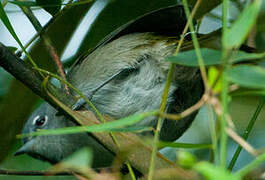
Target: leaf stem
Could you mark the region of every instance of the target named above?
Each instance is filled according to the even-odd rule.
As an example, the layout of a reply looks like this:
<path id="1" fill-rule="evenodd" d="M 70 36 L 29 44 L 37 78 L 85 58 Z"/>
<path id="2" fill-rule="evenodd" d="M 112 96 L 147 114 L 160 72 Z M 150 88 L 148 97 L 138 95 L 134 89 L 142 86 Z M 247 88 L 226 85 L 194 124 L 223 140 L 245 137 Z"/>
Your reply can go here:
<path id="1" fill-rule="evenodd" d="M 206 90 L 208 90 L 208 83 L 206 69 L 205 67 L 203 58 L 201 53 L 200 46 L 198 40 L 198 39 L 195 32 L 194 27 L 192 20 L 187 23 L 189 23 L 189 27 L 191 32 L 192 40 L 195 50 L 196 54 L 199 64 L 199 66 L 200 70 L 204 85 Z M 185 13 L 187 17 L 191 17 L 190 12 L 188 6 L 187 0 L 183 0 L 183 2 Z M 201 2 L 201 0 L 198 0 L 195 6 L 197 8 L 198 8 Z"/>
<path id="2" fill-rule="evenodd" d="M 162 122 L 162 118 L 160 115 L 157 122 L 157 124 L 154 137 L 153 147 L 151 157 L 150 165 L 149 169 L 148 180 L 152 180 L 153 178 L 153 172 L 155 164 L 155 158 L 157 153 L 158 147 L 159 135 L 161 127 Z M 160 112 L 164 112 L 166 107 L 167 100 L 171 82 L 172 81 L 173 73 L 175 65 L 172 63 L 171 62 L 170 67 L 168 73 L 165 88 L 162 97 L 162 101 L 160 107 Z"/>
<path id="3" fill-rule="evenodd" d="M 224 43 L 226 43 L 225 38 L 227 34 L 228 28 L 228 1 L 230 0 L 223 0 L 222 13 L 222 26 L 223 30 L 222 39 L 222 45 L 223 49 L 222 54 L 222 58 L 223 66 L 224 70 L 222 74 L 223 78 L 222 79 L 222 90 L 221 94 L 222 108 L 222 114 L 220 118 L 221 133 L 220 138 L 220 166 L 224 168 L 226 168 L 227 153 L 227 136 L 228 138 L 226 131 L 227 121 L 228 101 L 228 81 L 226 71 L 228 64 L 228 49 L 226 49 L 227 45 Z"/>
<path id="4" fill-rule="evenodd" d="M 213 161 L 216 160 L 217 154 L 217 141 L 218 143 L 217 137 L 215 124 L 214 113 L 212 107 L 211 105 L 210 107 L 210 104 L 205 105 L 207 106 L 207 111 L 209 123 L 209 129 L 211 137 L 212 143 L 213 157 Z"/>

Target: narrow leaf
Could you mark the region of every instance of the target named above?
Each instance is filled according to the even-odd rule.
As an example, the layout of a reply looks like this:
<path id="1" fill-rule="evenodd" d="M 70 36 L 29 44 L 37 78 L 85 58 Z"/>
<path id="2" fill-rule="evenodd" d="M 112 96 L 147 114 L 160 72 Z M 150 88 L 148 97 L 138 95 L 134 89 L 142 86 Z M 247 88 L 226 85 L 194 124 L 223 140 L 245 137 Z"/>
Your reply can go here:
<path id="1" fill-rule="evenodd" d="M 10 33 L 20 46 L 20 47 L 24 47 L 23 46 L 21 42 L 15 32 L 6 14 L 2 5 L 2 3 L 0 3 L 0 17 L 3 23 Z"/>
<path id="2" fill-rule="evenodd" d="M 19 39 L 14 30 L 6 14 L 2 5 L 2 3 L 0 3 L 0 18 L 5 26 L 16 41 L 19 45 L 20 47 L 26 55 L 34 67 L 37 67 L 36 63 L 35 63 L 31 57 L 27 52 L 22 43 Z"/>
<path id="3" fill-rule="evenodd" d="M 158 147 L 161 148 L 167 147 L 178 148 L 186 148 L 188 149 L 195 148 L 193 149 L 197 148 L 199 149 L 210 148 L 208 149 L 212 148 L 212 144 L 199 144 L 183 143 L 169 142 L 165 142 L 161 141 L 158 143 Z"/>
<path id="4" fill-rule="evenodd" d="M 232 96 L 247 96 L 245 95 L 250 96 L 248 95 L 255 96 L 265 96 L 265 88 L 264 90 L 260 89 L 262 90 L 250 89 L 244 89 L 246 88 L 242 89 L 241 88 L 238 90 L 234 91 L 229 94 Z"/>
<path id="5" fill-rule="evenodd" d="M 23 134 L 18 136 L 18 137 L 22 137 L 42 135 L 52 135 L 67 134 L 71 134 L 83 132 L 106 132 L 121 131 L 125 131 L 120 129 L 122 127 L 132 125 L 142 120 L 149 115 L 151 114 L 149 113 L 143 113 L 139 114 L 136 114 L 117 120 L 111 122 L 107 122 L 102 124 L 98 124 L 89 126 L 81 126 L 62 128 L 46 130 L 40 130 L 36 132 L 28 134 Z M 130 127 L 128 130 L 130 131 Z"/>
<path id="6" fill-rule="evenodd" d="M 189 66 L 199 66 L 195 50 L 191 50 L 189 51 L 185 51 L 180 53 L 176 56 L 170 56 L 166 58 L 166 61 L 169 61 L 177 64 Z M 206 48 L 202 48 L 201 51 L 202 56 L 204 60 L 204 64 L 207 66 L 213 65 L 217 65 L 222 64 L 221 58 L 222 56 L 222 52 L 218 50 L 210 49 Z M 265 57 L 265 53 L 249 53 L 242 51 L 238 51 L 237 53 L 233 54 L 233 56 L 231 60 L 231 63 L 235 63 L 249 60 L 258 59 Z"/>
<path id="7" fill-rule="evenodd" d="M 217 80 L 218 76 L 219 75 L 219 71 L 215 66 L 211 66 L 208 70 L 208 82 L 211 87 L 213 87 L 214 84 L 216 80 L 218 81 L 216 83 L 213 89 L 214 92 L 217 93 L 221 92 L 222 88 L 222 77 L 219 79 Z"/>
<path id="8" fill-rule="evenodd" d="M 255 23 L 258 16 L 259 11 L 261 4 L 261 0 L 255 0 L 250 6 L 246 7 L 238 19 L 234 22 L 232 26 L 228 31 L 225 37 L 224 38 L 225 42 L 224 43 L 227 48 L 231 48 L 230 49 L 239 47 L 244 41 L 246 38 L 252 27 Z"/>
<path id="9" fill-rule="evenodd" d="M 37 3 L 33 1 L 20 1 L 14 0 L 12 1 L 8 1 L 8 2 L 16 5 L 28 7 L 37 6 Z"/>
<path id="10" fill-rule="evenodd" d="M 241 86 L 249 88 L 258 88 L 265 89 L 265 68 L 260 67 L 258 66 L 240 65 L 232 68 L 228 69 L 227 73 L 230 81 L 238 84 Z"/>

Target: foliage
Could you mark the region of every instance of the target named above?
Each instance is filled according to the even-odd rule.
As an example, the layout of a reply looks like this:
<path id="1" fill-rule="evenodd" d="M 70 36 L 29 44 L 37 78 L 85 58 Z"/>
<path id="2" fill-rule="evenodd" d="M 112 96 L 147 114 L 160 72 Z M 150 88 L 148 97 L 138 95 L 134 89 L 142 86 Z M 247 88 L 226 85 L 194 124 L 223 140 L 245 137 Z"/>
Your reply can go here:
<path id="1" fill-rule="evenodd" d="M 261 17 L 264 17 L 261 0 L 255 0 L 245 4 L 237 4 L 239 9 L 242 5 L 243 10 L 233 22 L 229 24 L 228 19 L 229 5 L 228 0 L 224 0 L 222 4 L 222 34 L 213 33 L 214 41 L 218 41 L 221 37 L 221 49 L 215 46 L 203 47 L 201 42 L 203 38 L 197 37 L 196 33 L 191 32 L 192 38 L 194 49 L 179 52 L 179 48 L 174 55 L 167 57 L 166 61 L 170 62 L 172 70 L 175 64 L 196 67 L 200 68 L 206 90 L 204 96 L 195 106 L 184 111 L 189 114 L 206 104 L 214 109 L 218 122 L 211 127 L 215 131 L 211 131 L 212 144 L 171 143 L 158 141 L 159 131 L 159 125 L 155 132 L 155 137 L 150 146 L 150 140 L 137 141 L 136 145 L 142 148 L 143 154 L 146 153 L 152 154 L 149 160 L 148 166 L 143 172 L 149 171 L 145 174 L 150 179 L 157 178 L 155 169 L 156 167 L 155 160 L 161 162 L 171 164 L 156 155 L 157 149 L 163 147 L 176 147 L 185 149 L 185 151 L 179 151 L 177 155 L 177 163 L 173 163 L 176 171 L 178 165 L 182 167 L 187 174 L 186 178 L 197 178 L 189 174 L 190 170 L 201 174 L 206 179 L 242 179 L 246 174 L 250 173 L 260 166 L 265 160 L 264 153 L 257 156 L 255 160 L 236 172 L 231 171 L 239 155 L 240 150 L 235 153 L 228 168 L 226 163 L 229 159 L 227 155 L 227 148 L 228 136 L 238 143 L 238 148 L 243 147 L 246 151 L 251 152 L 248 147 L 254 148 L 246 142 L 248 135 L 244 134 L 242 139 L 237 133 L 231 122 L 230 115 L 228 109 L 235 92 L 240 92 L 243 97 L 245 92 L 249 95 L 258 95 L 261 101 L 249 123 L 252 124 L 247 127 L 247 134 L 251 131 L 259 113 L 264 105 L 265 85 L 265 77 L 264 60 L 265 52 L 258 52 L 251 48 L 246 51 L 241 46 L 249 40 L 253 40 L 253 35 L 255 30 L 259 33 L 264 33 L 264 25 L 257 20 Z M 40 131 L 30 135 L 39 136 L 37 135 L 67 134 L 81 132 L 111 132 L 111 136 L 114 140 L 117 147 L 121 149 L 120 154 L 128 152 L 122 152 L 122 145 L 119 144 L 121 137 L 131 139 L 135 136 L 126 136 L 122 133 L 136 132 L 150 130 L 145 127 L 131 128 L 126 126 L 134 124 L 149 116 L 158 116 L 161 120 L 165 117 L 177 120 L 185 115 L 181 114 L 168 115 L 164 114 L 164 107 L 173 74 L 169 72 L 168 77 L 168 82 L 164 92 L 160 110 L 156 110 L 123 118 L 119 120 L 98 124 L 85 124 L 90 120 L 81 113 L 73 111 L 64 105 L 54 97 L 54 101 L 72 117 L 83 126 L 81 127 L 72 127 L 60 129 Z M 95 48 L 97 44 L 103 40 L 105 36 L 128 21 L 137 19 L 138 17 L 161 7 L 168 7 L 176 2 L 162 2 L 158 0 L 154 4 L 149 7 L 139 6 L 138 9 L 130 9 L 131 14 L 123 17 L 118 15 L 114 15 L 113 24 L 107 22 L 110 13 L 114 9 L 120 9 L 119 5 L 129 8 L 132 2 L 125 2 L 119 1 L 104 8 L 91 27 L 87 32 L 79 46 L 77 55 L 73 55 L 74 58 L 88 50 Z M 10 1 L 20 7 L 32 8 L 36 6 L 40 6 L 53 16 L 53 22 L 43 27 L 43 31 L 53 32 L 48 28 L 68 28 L 59 19 L 72 15 L 74 8 L 80 10 L 79 19 L 76 19 L 76 23 L 74 27 L 68 31 L 61 34 L 68 33 L 66 38 L 58 50 L 58 55 L 61 56 L 62 52 L 79 23 L 84 15 L 90 13 L 89 9 L 93 4 L 87 1 L 74 2 L 70 1 L 66 3 L 65 7 L 61 10 L 62 1 L 45 1 L 37 0 L 36 2 Z M 83 149 L 75 154 L 74 154 L 64 161 L 54 166 L 54 170 L 70 169 L 78 173 L 76 177 L 80 179 L 103 174 L 94 172 L 90 168 L 92 155 L 89 149 Z M 33 66 L 44 76 L 48 75 L 57 78 L 62 84 L 66 84 L 75 91 L 82 97 L 82 93 L 73 87 L 69 83 L 59 76 L 45 70 L 51 61 L 49 60 L 41 62 L 32 57 L 20 40 L 12 26 L 5 11 L 4 7 L 0 2 L 0 17 L 5 26 L 9 31 L 17 42 Z M 195 18 L 205 16 L 205 9 L 208 9 L 205 4 L 201 4 L 201 9 L 196 9 L 200 1 L 194 2 L 189 0 L 190 4 L 183 0 L 187 17 L 192 19 L 193 12 L 197 11 Z M 206 162 L 199 161 L 197 157 L 187 152 L 188 148 L 208 148 L 213 154 L 212 161 Z M 126 162 L 132 178 L 134 178 L 134 173 L 131 167 L 131 163 Z M 38 41 L 30 52 L 37 51 L 41 48 Z M 195 28 L 191 19 L 188 24 L 191 31 Z M 264 46 L 257 43 L 255 49 L 263 49 L 258 46 Z M 103 33 L 95 33 L 101 27 Z M 88 37 L 91 37 L 91 42 L 85 43 Z M 143 157 L 134 157 L 139 162 Z M 106 118 L 97 113 L 98 117 L 102 119 Z M 192 6 L 192 12 L 189 11 L 188 5 Z M 216 3 L 210 10 L 214 8 L 216 4 L 221 4 L 217 0 Z M 260 154 L 258 150 L 254 149 L 255 154 Z M 138 2 L 144 6 L 147 1 L 142 2 Z M 184 42 L 180 40 L 179 47 Z M 3 159 L 7 152 L 1 155 Z M 54 36 L 53 42 L 58 41 Z M 9 122 L 2 122 L 9 126 Z M 117 176 L 107 175 L 112 178 Z M 75 7 L 80 5 L 80 9 Z M 17 50 L 13 46 L 12 50 Z M 114 21 L 119 18 L 118 22 Z M 234 134 L 228 133 L 232 131 Z M 148 147 L 152 147 L 151 151 Z M 176 178 L 176 174 L 172 173 Z M 215 143 L 218 142 L 219 146 Z"/>

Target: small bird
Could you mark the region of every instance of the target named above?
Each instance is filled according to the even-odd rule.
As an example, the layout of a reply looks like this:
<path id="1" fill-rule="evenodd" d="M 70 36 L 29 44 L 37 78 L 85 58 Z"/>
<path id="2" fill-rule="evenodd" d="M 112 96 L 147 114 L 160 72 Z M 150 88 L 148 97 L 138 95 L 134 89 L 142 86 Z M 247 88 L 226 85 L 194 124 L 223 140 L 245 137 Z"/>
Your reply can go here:
<path id="1" fill-rule="evenodd" d="M 125 35 L 97 49 L 78 64 L 74 65 L 67 75 L 67 80 L 89 97 L 91 101 L 102 114 L 106 114 L 115 119 L 119 119 L 134 114 L 159 109 L 169 67 L 170 63 L 165 61 L 165 57 L 174 53 L 176 46 L 176 42 L 171 38 L 150 33 L 132 33 L 134 34 Z M 78 133 L 80 134 L 37 136 L 23 139 L 23 146 L 17 151 L 16 155 L 26 153 L 36 158 L 48 161 L 53 164 L 58 162 L 80 148 L 86 146 L 92 147 L 94 154 L 94 167 L 108 166 L 110 164 L 114 154 L 105 147 L 90 134 L 86 133 Z M 181 66 L 176 65 L 173 78 L 168 97 L 166 111 L 169 113 L 179 113 L 194 104 L 201 98 L 203 91 L 203 86 L 200 75 L 197 68 Z M 32 115 L 27 122 L 23 131 L 26 134 L 34 132 L 38 129 L 51 129 L 75 126 L 77 125 L 68 117 L 59 113 L 51 106 L 47 103 L 43 103 Z M 182 135 L 189 126 L 194 118 L 196 113 L 178 121 L 164 119 L 161 129 L 160 139 L 164 141 L 173 141 Z M 142 126 L 155 127 L 157 123 L 157 117 L 149 117 L 133 126 Z M 89 105 L 84 105 L 89 109 Z"/>
<path id="2" fill-rule="evenodd" d="M 121 33 L 105 43 L 101 45 L 88 55 L 77 61 L 72 67 L 67 74 L 67 80 L 84 94 L 88 97 L 101 114 L 107 115 L 115 119 L 119 119 L 134 114 L 159 109 L 165 85 L 170 63 L 165 61 L 166 56 L 174 54 L 179 39 L 165 33 L 158 33 L 153 31 L 147 32 L 139 31 L 134 29 L 145 24 L 134 23 L 133 29 L 138 32 Z M 15 153 L 17 155 L 26 153 L 36 158 L 47 161 L 53 164 L 60 161 L 82 147 L 89 146 L 94 152 L 93 167 L 105 167 L 111 164 L 114 154 L 90 133 L 79 133 L 77 134 L 40 136 L 24 138 L 22 142 L 23 146 Z M 167 101 L 166 110 L 167 113 L 180 113 L 194 104 L 201 98 L 204 88 L 198 68 L 175 65 L 175 67 Z M 60 113 L 47 103 L 43 103 L 31 116 L 24 127 L 23 134 L 33 133 L 38 129 L 51 129 L 75 126 L 78 125 L 69 116 Z M 197 112 L 195 112 L 190 115 L 178 121 L 163 119 L 160 135 L 160 140 L 165 141 L 173 141 L 180 137 L 187 129 L 194 119 Z M 157 117 L 153 117 L 146 118 L 140 122 L 135 124 L 134 127 L 156 127 L 157 123 Z M 82 99 L 74 105 L 73 109 L 76 110 L 84 107 L 93 111 Z M 163 16 L 156 12 L 145 19 L 148 22 L 154 18 L 154 14 L 161 19 Z M 184 20 L 179 15 L 181 11 L 183 15 L 183 7 L 177 12 L 179 19 Z M 182 30 L 185 24 L 175 26 Z M 152 135 L 152 132 L 146 133 L 139 135 Z M 145 26 L 148 28 L 141 28 L 147 30 L 151 26 Z M 155 29 L 155 22 L 153 26 Z"/>

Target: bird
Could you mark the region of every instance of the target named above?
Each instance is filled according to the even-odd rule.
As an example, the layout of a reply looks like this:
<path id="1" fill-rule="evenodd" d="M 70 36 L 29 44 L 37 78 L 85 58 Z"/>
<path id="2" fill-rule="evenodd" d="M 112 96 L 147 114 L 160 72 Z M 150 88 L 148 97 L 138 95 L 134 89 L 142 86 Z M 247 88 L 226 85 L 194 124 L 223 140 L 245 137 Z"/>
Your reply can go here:
<path id="1" fill-rule="evenodd" d="M 170 63 L 165 61 L 165 57 L 173 54 L 177 44 L 170 38 L 152 33 L 133 33 L 121 37 L 97 49 L 83 60 L 80 64 L 76 64 L 67 74 L 68 81 L 74 86 L 81 90 L 83 94 L 87 95 L 95 107 L 103 114 L 105 114 L 115 119 L 119 119 L 134 114 L 159 109 L 165 85 Z M 23 139 L 23 147 L 15 154 L 27 153 L 32 156 L 53 163 L 57 163 L 78 149 L 84 146 L 92 147 L 95 153 L 94 157 L 95 167 L 109 165 L 114 154 L 91 136 L 85 133 L 69 135 L 45 136 L 30 137 Z M 176 65 L 167 101 L 166 112 L 171 113 L 179 113 L 191 106 L 199 100 L 203 92 L 203 86 L 198 68 Z M 23 131 L 24 134 L 35 132 L 38 129 L 51 129 L 75 126 L 77 125 L 69 117 L 62 114 L 58 114 L 57 110 L 47 103 L 43 103 L 31 116 L 27 122 Z M 160 139 L 164 141 L 173 141 L 182 135 L 191 123 L 194 118 L 196 113 L 178 121 L 164 119 L 161 129 Z M 148 117 L 134 126 L 140 126 L 155 127 L 157 123 L 157 117 Z M 84 105 L 89 109 L 93 111 L 88 105 Z M 106 153 L 106 157 L 101 155 Z"/>
<path id="2" fill-rule="evenodd" d="M 114 119 L 120 119 L 130 115 L 159 109 L 170 65 L 170 62 L 165 61 L 166 57 L 174 54 L 178 42 L 178 37 L 173 37 L 167 33 L 149 32 L 138 32 L 116 33 L 114 38 L 109 39 L 97 47 L 90 53 L 83 57 L 72 66 L 67 74 L 67 80 L 89 98 L 92 103 L 98 110 L 102 114 L 107 115 Z M 110 166 L 115 154 L 89 133 L 79 133 L 77 134 L 54 135 L 27 137 L 22 140 L 22 146 L 14 155 L 27 154 L 38 159 L 50 162 L 52 164 L 58 163 L 66 157 L 81 148 L 87 146 L 91 148 L 93 152 L 93 168 Z M 195 104 L 202 96 L 204 89 L 199 69 L 196 67 L 190 67 L 174 64 L 174 70 L 173 77 L 169 91 L 166 108 L 166 113 L 179 113 Z M 26 123 L 22 133 L 27 134 L 37 131 L 39 129 L 53 129 L 66 127 L 77 126 L 78 124 L 65 114 L 60 113 L 48 103 L 43 103 L 38 109 L 34 111 Z M 173 141 L 180 137 L 188 128 L 196 116 L 197 112 L 195 112 L 190 115 L 178 121 L 167 119 L 163 119 L 161 127 L 160 138 L 161 141 Z M 157 123 L 157 117 L 153 116 L 144 119 L 132 126 L 134 127 L 156 127 Z M 77 110 L 81 108 L 86 108 L 93 111 L 82 99 L 74 105 L 73 109 Z M 141 136 L 153 136 L 153 131 L 139 134 Z"/>

